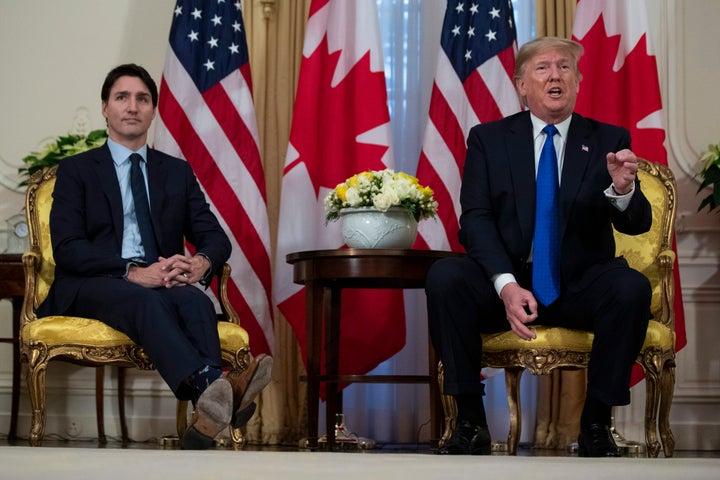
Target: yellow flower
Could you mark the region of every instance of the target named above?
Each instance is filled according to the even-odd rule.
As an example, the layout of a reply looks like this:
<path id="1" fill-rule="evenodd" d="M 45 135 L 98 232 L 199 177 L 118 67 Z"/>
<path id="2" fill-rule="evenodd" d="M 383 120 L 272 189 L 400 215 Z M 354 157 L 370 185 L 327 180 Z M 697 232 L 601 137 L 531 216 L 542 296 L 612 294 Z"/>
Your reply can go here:
<path id="1" fill-rule="evenodd" d="M 357 187 L 359 183 L 359 176 L 356 174 L 349 178 L 345 183 L 350 187 Z"/>
<path id="2" fill-rule="evenodd" d="M 418 185 L 419 183 L 418 179 L 414 176 L 410 175 L 404 172 L 397 172 L 397 177 L 404 179 L 408 181 L 412 184 L 414 185 Z"/>
<path id="3" fill-rule="evenodd" d="M 346 196 L 348 187 L 344 184 L 341 184 L 336 187 L 336 193 L 342 202 L 346 202 Z"/>

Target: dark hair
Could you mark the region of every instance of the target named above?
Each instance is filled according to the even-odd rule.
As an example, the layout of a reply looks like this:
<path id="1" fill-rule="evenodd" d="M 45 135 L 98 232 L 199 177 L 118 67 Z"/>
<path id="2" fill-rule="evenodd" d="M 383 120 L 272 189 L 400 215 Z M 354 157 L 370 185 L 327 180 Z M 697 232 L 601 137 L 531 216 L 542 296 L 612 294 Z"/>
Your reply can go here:
<path id="1" fill-rule="evenodd" d="M 102 102 L 107 103 L 109 98 L 110 91 L 115 82 L 122 76 L 128 76 L 140 78 L 149 90 L 151 95 L 153 107 L 157 107 L 158 99 L 158 92 L 156 84 L 148 72 L 141 66 L 134 64 L 123 64 L 112 69 L 107 75 L 101 89 L 101 98 Z"/>

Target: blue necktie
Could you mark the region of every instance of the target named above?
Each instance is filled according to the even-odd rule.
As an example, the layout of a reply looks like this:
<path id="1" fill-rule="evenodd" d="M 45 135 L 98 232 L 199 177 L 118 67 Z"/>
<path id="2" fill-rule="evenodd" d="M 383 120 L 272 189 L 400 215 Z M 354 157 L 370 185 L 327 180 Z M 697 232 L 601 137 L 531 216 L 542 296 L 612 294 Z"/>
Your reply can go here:
<path id="1" fill-rule="evenodd" d="M 130 180 L 136 218 L 140 232 L 142 242 L 145 253 L 145 261 L 149 264 L 156 262 L 158 258 L 158 250 L 152 225 L 144 175 L 140 167 L 140 163 L 142 159 L 141 155 L 134 153 L 130 156 L 131 163 Z"/>
<path id="2" fill-rule="evenodd" d="M 548 125 L 542 130 L 547 136 L 541 152 L 536 181 L 536 211 L 535 228 L 533 242 L 533 263 L 532 276 L 533 292 L 536 298 L 543 304 L 548 306 L 559 296 L 560 288 L 560 246 L 558 222 L 559 212 L 558 203 L 558 163 L 553 141 L 553 137 L 558 131 L 554 125 Z"/>

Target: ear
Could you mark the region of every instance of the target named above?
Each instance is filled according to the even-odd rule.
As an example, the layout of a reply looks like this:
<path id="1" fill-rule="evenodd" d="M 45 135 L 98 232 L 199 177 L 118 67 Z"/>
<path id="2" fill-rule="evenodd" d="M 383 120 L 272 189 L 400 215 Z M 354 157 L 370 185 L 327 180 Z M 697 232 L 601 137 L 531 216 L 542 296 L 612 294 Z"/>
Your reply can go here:
<path id="1" fill-rule="evenodd" d="M 103 116 L 107 119 L 107 102 L 104 102 L 103 100 L 101 110 Z"/>
<path id="2" fill-rule="evenodd" d="M 526 95 L 526 85 L 523 79 L 522 78 L 518 78 L 515 82 L 515 86 L 517 91 L 520 96 L 525 97 Z"/>

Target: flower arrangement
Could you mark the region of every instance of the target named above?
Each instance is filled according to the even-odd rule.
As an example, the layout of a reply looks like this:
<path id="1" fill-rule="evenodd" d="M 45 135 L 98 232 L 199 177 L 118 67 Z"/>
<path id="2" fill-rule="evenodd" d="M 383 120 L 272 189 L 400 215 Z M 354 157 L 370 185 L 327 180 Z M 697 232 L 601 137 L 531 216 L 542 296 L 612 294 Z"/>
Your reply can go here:
<path id="1" fill-rule="evenodd" d="M 107 138 L 107 133 L 105 129 L 90 131 L 87 135 L 81 134 L 71 134 L 60 136 L 55 140 L 44 145 L 40 150 L 32 152 L 22 160 L 25 166 L 18 169 L 18 173 L 27 178 L 18 185 L 23 186 L 27 185 L 27 180 L 33 173 L 46 167 L 57 165 L 61 159 L 103 145 Z"/>
<path id="2" fill-rule="evenodd" d="M 349 208 L 372 207 L 380 211 L 386 212 L 390 207 L 399 207 L 407 209 L 417 221 L 436 216 L 438 204 L 433 197 L 433 192 L 431 188 L 420 185 L 417 178 L 403 172 L 396 172 L 390 168 L 378 171 L 370 170 L 356 174 L 337 186 L 325 197 L 324 204 L 327 212 L 326 223 L 339 219 L 341 209 Z"/>
<path id="3" fill-rule="evenodd" d="M 699 174 L 703 180 L 697 192 L 698 193 L 706 187 L 711 185 L 713 191 L 702 200 L 697 211 L 701 211 L 706 205 L 710 211 L 720 206 L 720 144 L 712 145 L 701 155 L 702 169 Z"/>

